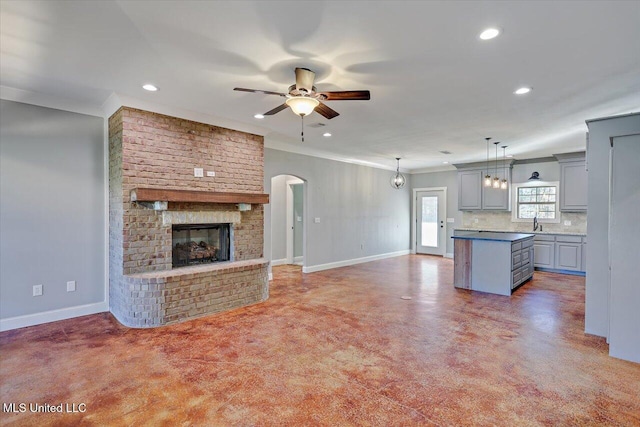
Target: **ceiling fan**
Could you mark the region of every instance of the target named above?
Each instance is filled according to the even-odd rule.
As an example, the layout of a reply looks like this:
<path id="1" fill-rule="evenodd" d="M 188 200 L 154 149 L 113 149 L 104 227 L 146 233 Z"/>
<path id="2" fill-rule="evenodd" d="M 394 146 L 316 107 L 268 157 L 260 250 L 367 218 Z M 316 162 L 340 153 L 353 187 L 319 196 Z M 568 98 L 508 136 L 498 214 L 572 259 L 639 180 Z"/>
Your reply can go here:
<path id="1" fill-rule="evenodd" d="M 332 119 L 340 114 L 326 105 L 323 101 L 362 100 L 370 100 L 370 92 L 367 90 L 349 91 L 338 91 L 318 92 L 314 85 L 315 73 L 307 68 L 295 68 L 296 83 L 288 88 L 288 93 L 283 93 L 270 91 L 241 88 L 236 87 L 234 90 L 239 91 L 280 96 L 286 98 L 284 103 L 263 114 L 265 116 L 273 115 L 289 107 L 296 114 L 303 118 L 315 111 L 323 116 L 327 119 Z M 304 134 L 302 134 L 302 141 L 304 141 Z"/>

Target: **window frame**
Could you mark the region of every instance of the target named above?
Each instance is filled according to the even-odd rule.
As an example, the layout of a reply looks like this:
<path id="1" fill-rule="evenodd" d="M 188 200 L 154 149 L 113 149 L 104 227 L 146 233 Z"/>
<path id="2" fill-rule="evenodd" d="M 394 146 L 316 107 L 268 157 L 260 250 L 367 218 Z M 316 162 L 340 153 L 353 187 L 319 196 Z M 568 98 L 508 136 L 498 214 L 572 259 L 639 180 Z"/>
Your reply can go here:
<path id="1" fill-rule="evenodd" d="M 524 219 L 518 217 L 519 209 L 518 196 L 519 188 L 544 187 L 556 187 L 555 215 L 555 219 L 538 219 L 538 223 L 551 223 L 558 224 L 561 222 L 560 215 L 560 188 L 559 181 L 539 181 L 530 181 L 522 183 L 514 183 L 512 186 L 512 215 L 511 222 L 532 222 L 534 219 Z"/>

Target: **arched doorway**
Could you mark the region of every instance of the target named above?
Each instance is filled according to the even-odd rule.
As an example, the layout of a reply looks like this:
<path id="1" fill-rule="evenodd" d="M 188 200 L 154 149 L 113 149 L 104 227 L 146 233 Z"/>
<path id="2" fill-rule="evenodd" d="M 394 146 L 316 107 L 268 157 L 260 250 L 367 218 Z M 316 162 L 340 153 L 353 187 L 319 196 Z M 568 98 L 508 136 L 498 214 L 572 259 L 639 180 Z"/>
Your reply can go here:
<path id="1" fill-rule="evenodd" d="M 305 218 L 305 204 L 306 182 L 297 176 L 281 174 L 271 178 L 270 201 L 271 266 L 290 264 L 305 266 L 306 223 Z"/>

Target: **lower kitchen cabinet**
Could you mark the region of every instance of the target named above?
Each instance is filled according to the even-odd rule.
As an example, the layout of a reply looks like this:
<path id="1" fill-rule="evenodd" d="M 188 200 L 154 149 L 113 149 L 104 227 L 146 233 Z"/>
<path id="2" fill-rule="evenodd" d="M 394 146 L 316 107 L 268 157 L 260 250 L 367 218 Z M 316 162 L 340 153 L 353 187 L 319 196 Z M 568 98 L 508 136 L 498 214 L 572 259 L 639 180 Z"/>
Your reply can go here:
<path id="1" fill-rule="evenodd" d="M 555 268 L 558 269 L 573 271 L 582 271 L 582 257 L 581 252 L 582 246 L 581 237 L 577 236 L 557 236 L 555 246 Z"/>
<path id="2" fill-rule="evenodd" d="M 534 266 L 538 268 L 569 271 L 582 272 L 586 270 L 586 260 L 585 256 L 586 238 L 573 235 L 553 235 L 547 234 L 541 235 L 539 234 L 535 236 L 534 251 Z"/>
<path id="3" fill-rule="evenodd" d="M 555 236 L 551 235 L 536 235 L 534 239 L 534 267 L 550 268 L 550 269 L 554 268 L 555 262 Z"/>

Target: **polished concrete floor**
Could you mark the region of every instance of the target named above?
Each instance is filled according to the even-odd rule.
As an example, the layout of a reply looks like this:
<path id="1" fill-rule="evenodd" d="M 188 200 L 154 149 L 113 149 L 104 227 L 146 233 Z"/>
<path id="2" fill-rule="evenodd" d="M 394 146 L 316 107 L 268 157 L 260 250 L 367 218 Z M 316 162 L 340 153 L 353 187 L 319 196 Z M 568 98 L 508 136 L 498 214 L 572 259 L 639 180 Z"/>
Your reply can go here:
<path id="1" fill-rule="evenodd" d="M 0 424 L 21 426 L 84 425 L 331 426 L 367 425 L 380 426 L 444 425 L 553 426 L 640 426 L 640 365 L 608 357 L 605 340 L 584 334 L 584 278 L 536 272 L 533 280 L 508 297 L 457 290 L 452 285 L 452 260 L 412 255 L 304 275 L 297 266 L 275 267 L 270 299 L 262 304 L 159 329 L 139 330 L 123 327 L 107 313 L 0 333 L 0 397 L 4 410 Z M 85 412 L 54 413 L 30 413 L 29 404 L 62 405 L 66 409 Z M 26 413 L 7 413 L 7 403 L 26 404 Z"/>

